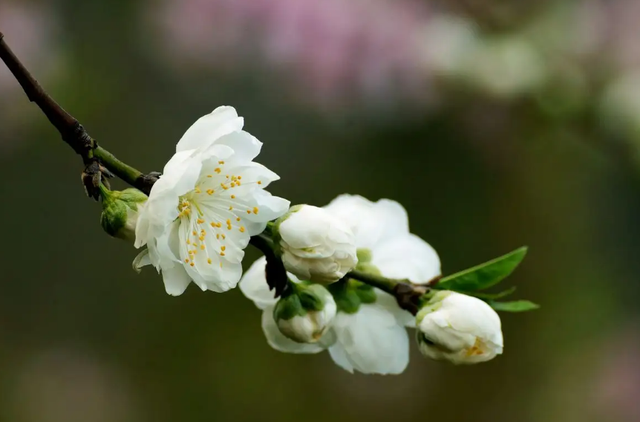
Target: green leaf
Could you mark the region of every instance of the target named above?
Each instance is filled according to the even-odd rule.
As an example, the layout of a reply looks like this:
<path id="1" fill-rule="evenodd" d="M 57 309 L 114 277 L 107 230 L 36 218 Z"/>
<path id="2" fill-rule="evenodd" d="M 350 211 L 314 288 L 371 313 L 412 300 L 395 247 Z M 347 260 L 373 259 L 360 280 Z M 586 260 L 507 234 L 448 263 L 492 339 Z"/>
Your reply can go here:
<path id="1" fill-rule="evenodd" d="M 444 278 L 434 286 L 436 289 L 447 290 L 451 290 L 461 292 L 468 292 L 486 289 L 495 285 L 512 273 L 523 259 L 527 252 L 527 247 L 522 247 L 518 249 L 498 258 Z"/>
<path id="2" fill-rule="evenodd" d="M 512 312 L 522 312 L 534 310 L 539 308 L 540 306 L 530 301 L 526 300 L 517 300 L 519 301 L 504 302 L 488 301 L 488 303 L 493 309 L 497 311 Z"/>
<path id="3" fill-rule="evenodd" d="M 516 290 L 516 286 L 512 287 L 499 293 L 487 293 L 473 292 L 467 293 L 470 295 L 481 299 L 492 300 L 503 298 L 510 295 Z"/>

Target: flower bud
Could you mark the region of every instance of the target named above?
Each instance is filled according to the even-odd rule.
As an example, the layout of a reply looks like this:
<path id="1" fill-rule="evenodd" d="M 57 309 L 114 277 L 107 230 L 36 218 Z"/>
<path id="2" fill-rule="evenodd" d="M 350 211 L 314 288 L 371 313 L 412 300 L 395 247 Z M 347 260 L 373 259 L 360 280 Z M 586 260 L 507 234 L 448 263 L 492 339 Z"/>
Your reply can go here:
<path id="1" fill-rule="evenodd" d="M 472 364 L 490 360 L 503 351 L 503 339 L 500 319 L 496 312 L 486 303 L 479 299 L 451 291 L 440 291 L 418 312 L 416 320 L 418 342 L 421 353 L 426 356 L 438 360 L 447 360 L 455 364 Z"/>
<path id="2" fill-rule="evenodd" d="M 132 241 L 135 239 L 135 230 L 138 217 L 139 207 L 143 205 L 147 200 L 147 196 L 143 193 L 133 188 L 126 189 L 122 191 L 111 191 L 102 186 L 100 188 L 101 192 L 103 209 L 100 222 L 104 230 L 111 236 Z"/>
<path id="3" fill-rule="evenodd" d="M 282 253 L 282 259 L 286 269 L 302 280 L 328 284 L 339 280 L 349 271 L 355 267 L 357 260 L 355 241 L 355 237 L 348 225 L 325 210 L 314 206 L 306 205 L 299 205 L 291 208 L 289 212 L 276 222 L 276 234 Z"/>
<path id="4" fill-rule="evenodd" d="M 319 340 L 329 327 L 337 311 L 337 306 L 332 296 L 326 288 L 317 284 L 306 285 L 300 284 L 292 284 L 293 292 L 287 296 L 280 299 L 274 309 L 274 318 L 280 332 L 290 339 L 299 343 L 314 343 Z"/>

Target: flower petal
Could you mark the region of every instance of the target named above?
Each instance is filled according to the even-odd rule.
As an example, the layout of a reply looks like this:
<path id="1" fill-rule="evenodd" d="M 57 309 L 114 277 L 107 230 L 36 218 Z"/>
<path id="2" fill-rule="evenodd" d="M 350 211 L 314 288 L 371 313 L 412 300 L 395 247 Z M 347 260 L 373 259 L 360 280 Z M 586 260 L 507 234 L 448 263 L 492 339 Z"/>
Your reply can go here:
<path id="1" fill-rule="evenodd" d="M 269 290 L 266 279 L 265 271 L 266 267 L 266 257 L 261 257 L 254 262 L 244 274 L 240 282 L 239 287 L 242 292 L 248 299 L 252 300 L 259 309 L 265 309 L 276 304 L 278 300 L 274 297 L 275 292 Z"/>
<path id="2" fill-rule="evenodd" d="M 132 265 L 135 271 L 139 273 L 141 272 L 142 267 L 149 265 L 151 265 L 151 261 L 149 255 L 149 249 L 145 248 L 135 257 L 133 262 Z"/>
<path id="3" fill-rule="evenodd" d="M 167 268 L 162 269 L 163 280 L 165 285 L 166 292 L 170 295 L 175 296 L 179 296 L 184 292 L 191 281 L 191 279 L 188 275 L 183 266 L 179 265 L 174 265 L 174 266 Z"/>
<path id="4" fill-rule="evenodd" d="M 205 148 L 215 141 L 219 138 L 229 133 L 241 130 L 243 126 L 243 119 L 237 115 L 236 111 L 233 107 L 227 106 L 220 106 L 211 113 L 200 118 L 187 130 L 178 143 L 176 147 L 176 152 L 205 147 Z"/>
<path id="5" fill-rule="evenodd" d="M 371 249 L 390 238 L 409 232 L 408 217 L 405 209 L 398 202 L 387 199 L 382 199 L 374 203 L 360 196 L 347 194 L 338 196 L 324 208 L 349 224 L 356 237 L 356 247 L 361 248 L 367 248 Z"/>
<path id="6" fill-rule="evenodd" d="M 230 158 L 230 162 L 234 163 L 235 162 L 242 163 L 249 162 L 255 158 L 260 152 L 262 144 L 259 140 L 245 131 L 238 131 L 229 133 L 216 141 L 216 144 L 229 146 L 234 150 L 234 154 Z"/>
<path id="7" fill-rule="evenodd" d="M 398 324 L 395 317 L 384 308 L 373 304 L 365 304 L 354 314 L 338 313 L 333 323 L 333 328 L 337 341 L 330 349 L 330 353 L 338 365 L 348 370 L 351 368 L 363 373 L 390 374 L 398 374 L 404 371 L 409 362 L 409 340 L 405 328 Z"/>
<path id="8" fill-rule="evenodd" d="M 386 277 L 393 278 L 408 279 L 414 283 L 426 283 L 441 274 L 441 266 L 439 257 L 436 251 L 424 240 L 413 234 L 406 233 L 401 235 L 389 238 L 387 241 L 378 243 L 376 247 L 372 249 L 372 264 L 379 269 L 381 273 Z"/>
<path id="9" fill-rule="evenodd" d="M 393 315 L 398 323 L 399 324 L 406 327 L 415 328 L 415 317 L 409 312 L 401 308 L 400 307 L 396 299 L 391 295 L 379 289 L 375 288 L 377 297 L 376 298 L 375 304 L 385 309 Z"/>

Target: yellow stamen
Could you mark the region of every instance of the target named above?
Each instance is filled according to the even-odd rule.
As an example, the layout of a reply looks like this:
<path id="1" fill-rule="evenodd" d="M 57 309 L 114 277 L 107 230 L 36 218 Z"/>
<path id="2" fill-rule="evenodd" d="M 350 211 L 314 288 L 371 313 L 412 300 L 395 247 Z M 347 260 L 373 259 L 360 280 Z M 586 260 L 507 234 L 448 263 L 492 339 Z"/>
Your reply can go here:
<path id="1" fill-rule="evenodd" d="M 245 231 L 245 227 L 243 226 L 242 225 L 239 229 L 240 232 L 244 233 Z"/>

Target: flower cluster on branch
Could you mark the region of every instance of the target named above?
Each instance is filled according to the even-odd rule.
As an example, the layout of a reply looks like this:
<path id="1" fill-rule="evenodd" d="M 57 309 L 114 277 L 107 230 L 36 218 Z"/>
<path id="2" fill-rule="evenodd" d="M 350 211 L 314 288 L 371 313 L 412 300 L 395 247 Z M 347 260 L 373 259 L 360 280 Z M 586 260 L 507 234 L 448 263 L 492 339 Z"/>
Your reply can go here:
<path id="1" fill-rule="evenodd" d="M 524 247 L 488 262 L 443 278 L 439 256 L 427 242 L 410 232 L 407 212 L 398 202 L 383 198 L 374 202 L 357 195 L 340 195 L 323 208 L 305 204 L 291 206 L 288 200 L 271 195 L 266 188 L 280 177 L 255 160 L 263 144 L 243 129 L 244 122 L 233 107 L 223 106 L 197 120 L 177 143 L 175 155 L 166 163 L 162 174 L 145 174 L 122 162 L 95 142 L 75 119 L 50 98 L 6 45 L 0 32 L 0 55 L 30 98 L 37 104 L 71 147 L 83 157 L 83 183 L 89 196 L 102 201 L 101 225 L 109 235 L 130 241 L 141 251 L 132 263 L 137 271 L 150 264 L 162 275 L 167 293 L 179 297 L 193 281 L 203 291 L 225 292 L 239 285 L 241 290 L 262 312 L 262 326 L 268 343 L 276 350 L 291 353 L 318 353 L 327 349 L 335 363 L 346 370 L 372 374 L 399 374 L 409 363 L 409 336 L 406 328 L 415 329 L 419 350 L 429 358 L 463 364 L 488 361 L 503 352 L 501 322 L 496 310 L 516 312 L 538 308 L 531 301 L 498 301 L 513 292 L 513 288 L 497 293 L 485 293 L 514 271 L 527 252 Z M 243 274 L 244 251 L 251 243 L 265 254 Z M 107 178 L 117 176 L 134 187 L 120 192 L 110 190 Z"/>

